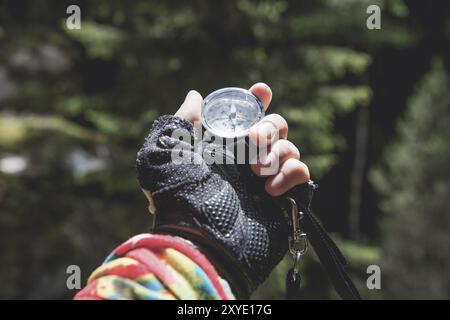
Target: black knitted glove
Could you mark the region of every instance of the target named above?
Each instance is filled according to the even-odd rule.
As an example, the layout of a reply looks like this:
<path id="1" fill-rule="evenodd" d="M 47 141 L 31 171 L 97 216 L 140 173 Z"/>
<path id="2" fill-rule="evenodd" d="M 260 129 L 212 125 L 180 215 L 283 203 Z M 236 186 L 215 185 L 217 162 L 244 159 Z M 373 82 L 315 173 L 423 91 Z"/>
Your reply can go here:
<path id="1" fill-rule="evenodd" d="M 172 138 L 172 132 L 177 129 L 186 129 L 195 140 L 194 128 L 192 124 L 180 118 L 165 115 L 155 121 L 149 135 L 137 156 L 137 173 L 140 184 L 157 210 L 154 232 L 180 236 L 193 242 L 211 259 L 219 271 L 229 282 L 235 294 L 245 299 L 269 274 L 286 253 L 288 246 L 288 237 L 290 230 L 285 213 L 280 207 L 277 199 L 269 196 L 262 186 L 262 179 L 254 175 L 247 165 L 207 165 L 200 154 L 195 153 L 191 143 Z M 191 163 L 176 164 L 171 160 L 174 150 L 190 153 L 185 158 L 192 159 Z"/>

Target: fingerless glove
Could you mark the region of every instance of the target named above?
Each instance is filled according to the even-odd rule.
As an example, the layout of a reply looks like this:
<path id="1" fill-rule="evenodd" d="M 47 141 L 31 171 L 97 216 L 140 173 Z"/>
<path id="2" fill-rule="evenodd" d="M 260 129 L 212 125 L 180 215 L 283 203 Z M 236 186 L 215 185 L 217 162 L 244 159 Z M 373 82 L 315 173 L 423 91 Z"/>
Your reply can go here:
<path id="1" fill-rule="evenodd" d="M 137 175 L 140 184 L 157 210 L 155 221 L 154 232 L 179 236 L 191 241 L 203 251 L 213 262 L 219 271 L 229 282 L 235 294 L 241 298 L 247 298 L 254 289 L 265 280 L 272 270 L 284 256 L 288 247 L 288 236 L 290 231 L 289 220 L 277 199 L 268 195 L 263 188 L 263 179 L 254 175 L 248 165 L 228 164 L 207 164 L 200 153 L 195 152 L 192 142 L 197 138 L 194 126 L 189 122 L 174 116 L 165 115 L 155 121 L 149 134 L 137 155 Z M 174 130 L 184 130 L 189 133 L 191 141 L 177 139 L 173 137 Z M 183 153 L 183 158 L 191 160 L 180 164 L 172 161 L 174 152 Z M 309 206 L 310 196 L 299 197 L 303 202 L 300 206 Z M 197 143 L 207 143 L 197 140 Z"/>

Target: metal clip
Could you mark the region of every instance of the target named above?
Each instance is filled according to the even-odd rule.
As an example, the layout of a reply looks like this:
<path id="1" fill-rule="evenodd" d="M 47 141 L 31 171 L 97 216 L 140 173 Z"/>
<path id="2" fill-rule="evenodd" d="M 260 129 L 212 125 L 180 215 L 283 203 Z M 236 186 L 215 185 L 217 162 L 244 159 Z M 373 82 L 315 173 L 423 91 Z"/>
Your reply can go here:
<path id="1" fill-rule="evenodd" d="M 308 249 L 308 245 L 307 234 L 303 232 L 300 226 L 300 221 L 303 217 L 303 213 L 299 212 L 297 204 L 295 200 L 287 196 L 287 200 L 291 203 L 291 221 L 293 233 L 289 238 L 289 252 L 292 254 L 294 262 L 293 268 L 294 274 L 299 274 L 299 264 L 301 256 L 305 254 Z"/>

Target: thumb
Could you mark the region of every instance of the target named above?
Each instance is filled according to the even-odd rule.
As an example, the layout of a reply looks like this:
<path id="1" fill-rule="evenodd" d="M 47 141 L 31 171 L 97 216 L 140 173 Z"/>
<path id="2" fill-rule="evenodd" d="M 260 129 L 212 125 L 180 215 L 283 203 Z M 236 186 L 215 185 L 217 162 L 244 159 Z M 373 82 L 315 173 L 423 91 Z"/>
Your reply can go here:
<path id="1" fill-rule="evenodd" d="M 190 90 L 186 96 L 185 100 L 178 110 L 175 114 L 175 116 L 182 118 L 192 123 L 196 122 L 201 121 L 201 106 L 203 99 L 199 92 L 194 90 Z"/>

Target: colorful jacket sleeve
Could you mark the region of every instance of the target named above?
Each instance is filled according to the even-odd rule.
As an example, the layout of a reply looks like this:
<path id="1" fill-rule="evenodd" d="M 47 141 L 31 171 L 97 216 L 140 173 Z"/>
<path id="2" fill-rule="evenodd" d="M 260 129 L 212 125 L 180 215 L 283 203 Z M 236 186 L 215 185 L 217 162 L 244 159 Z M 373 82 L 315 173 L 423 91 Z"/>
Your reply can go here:
<path id="1" fill-rule="evenodd" d="M 116 248 L 107 258 L 103 264 L 92 273 L 85 288 L 78 292 L 74 299 L 105 300 L 125 299 L 162 300 L 169 299 L 203 299 L 226 300 L 234 298 L 227 282 L 219 276 L 214 267 L 204 255 L 190 243 L 183 239 L 171 236 L 151 234 L 141 234 L 130 239 Z"/>

